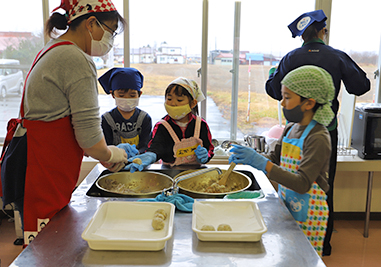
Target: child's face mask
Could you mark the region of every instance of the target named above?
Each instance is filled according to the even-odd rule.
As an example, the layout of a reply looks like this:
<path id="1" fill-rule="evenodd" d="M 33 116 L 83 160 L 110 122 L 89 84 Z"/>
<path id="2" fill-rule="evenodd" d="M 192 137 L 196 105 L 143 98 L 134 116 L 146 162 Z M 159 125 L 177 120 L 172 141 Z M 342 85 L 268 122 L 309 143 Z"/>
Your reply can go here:
<path id="1" fill-rule="evenodd" d="M 301 110 L 301 106 L 305 103 L 306 103 L 307 98 L 306 100 L 301 103 L 301 104 L 294 107 L 295 108 L 289 109 L 283 108 L 283 113 L 287 121 L 292 122 L 298 123 L 302 120 L 304 116 L 304 112 Z"/>
<path id="2" fill-rule="evenodd" d="M 139 98 L 123 98 L 115 97 L 115 101 L 118 108 L 123 111 L 125 112 L 129 112 L 134 110 L 139 103 Z"/>
<path id="3" fill-rule="evenodd" d="M 189 104 L 178 106 L 170 106 L 165 103 L 165 108 L 167 112 L 170 117 L 176 120 L 179 120 L 183 118 L 191 112 L 191 108 L 190 108 Z"/>

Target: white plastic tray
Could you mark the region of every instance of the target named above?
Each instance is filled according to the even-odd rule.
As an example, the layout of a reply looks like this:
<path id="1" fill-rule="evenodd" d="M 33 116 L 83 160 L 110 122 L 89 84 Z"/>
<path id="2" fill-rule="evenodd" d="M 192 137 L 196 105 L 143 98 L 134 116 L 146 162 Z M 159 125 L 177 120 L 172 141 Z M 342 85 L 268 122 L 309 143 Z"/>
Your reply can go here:
<path id="1" fill-rule="evenodd" d="M 109 201 L 101 204 L 86 228 L 82 234 L 82 238 L 87 241 L 90 248 L 94 250 L 128 250 L 151 251 L 157 251 L 164 248 L 167 240 L 172 238 L 175 207 L 173 204 L 164 202 L 138 202 L 116 201 Z M 151 225 L 153 216 L 155 211 L 161 208 L 167 212 L 167 217 L 165 221 L 165 227 L 161 230 L 154 230 Z"/>
<path id="2" fill-rule="evenodd" d="M 255 242 L 260 240 L 263 233 L 267 232 L 267 228 L 264 222 L 260 211 L 256 202 L 245 200 L 212 200 L 208 201 L 195 201 L 193 206 L 192 223 L 192 230 L 196 233 L 199 240 L 204 241 L 234 241 Z M 233 231 L 217 231 L 218 226 L 221 224 L 229 224 Z M 216 231 L 201 231 L 202 225 L 213 225 Z"/>

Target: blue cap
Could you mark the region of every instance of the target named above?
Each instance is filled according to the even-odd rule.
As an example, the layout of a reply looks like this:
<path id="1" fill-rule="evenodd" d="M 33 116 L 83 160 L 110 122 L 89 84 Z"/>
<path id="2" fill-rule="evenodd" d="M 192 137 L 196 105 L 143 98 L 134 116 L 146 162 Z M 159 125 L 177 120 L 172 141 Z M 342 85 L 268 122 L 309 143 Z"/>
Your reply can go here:
<path id="1" fill-rule="evenodd" d="M 110 94 L 110 90 L 114 91 L 120 89 L 130 89 L 137 90 L 139 93 L 143 85 L 143 76 L 137 69 L 133 68 L 112 68 L 102 75 L 98 80 L 106 93 L 106 94 Z"/>
<path id="2" fill-rule="evenodd" d="M 312 23 L 316 22 L 315 26 L 317 30 L 318 31 L 319 31 L 325 27 L 327 18 L 323 11 L 324 10 L 318 10 L 306 13 L 305 13 L 300 16 L 289 25 L 288 26 L 288 27 L 292 33 L 292 37 L 295 38 L 296 36 L 300 36 L 304 33 L 305 29 L 311 25 Z"/>

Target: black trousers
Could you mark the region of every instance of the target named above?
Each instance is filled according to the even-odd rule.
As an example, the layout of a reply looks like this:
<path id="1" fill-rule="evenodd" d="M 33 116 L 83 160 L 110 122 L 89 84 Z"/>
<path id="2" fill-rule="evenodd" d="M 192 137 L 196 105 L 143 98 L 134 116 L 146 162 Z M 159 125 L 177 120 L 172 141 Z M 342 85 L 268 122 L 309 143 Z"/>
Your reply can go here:
<path id="1" fill-rule="evenodd" d="M 323 255 L 331 255 L 331 246 L 330 242 L 332 234 L 334 223 L 334 213 L 333 200 L 334 184 L 334 180 L 336 171 L 337 159 L 337 151 L 338 133 L 337 128 L 329 132 L 331 137 L 331 154 L 329 168 L 329 176 L 328 181 L 330 188 L 327 194 L 327 202 L 329 209 L 329 216 L 327 225 L 326 234 L 324 241 L 323 248 Z"/>

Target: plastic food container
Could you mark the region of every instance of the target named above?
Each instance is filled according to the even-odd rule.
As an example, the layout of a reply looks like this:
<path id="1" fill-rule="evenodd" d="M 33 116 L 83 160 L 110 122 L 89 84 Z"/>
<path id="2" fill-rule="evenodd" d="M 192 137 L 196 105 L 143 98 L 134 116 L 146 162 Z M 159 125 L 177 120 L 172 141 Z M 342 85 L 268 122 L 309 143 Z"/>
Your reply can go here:
<path id="1" fill-rule="evenodd" d="M 115 201 L 109 201 L 101 204 L 86 228 L 82 234 L 82 238 L 87 241 L 90 248 L 94 250 L 122 250 L 145 251 L 157 251 L 164 248 L 167 240 L 172 238 L 175 207 L 174 204 L 162 202 L 137 202 Z M 164 209 L 167 214 L 165 221 L 165 227 L 161 230 L 154 230 L 151 225 L 154 214 L 157 209 Z"/>
<path id="2" fill-rule="evenodd" d="M 267 230 L 260 211 L 256 202 L 253 201 L 239 200 L 221 200 L 199 201 L 195 201 L 193 206 L 192 223 L 192 230 L 196 233 L 199 240 L 204 241 L 232 241 L 255 242 L 260 240 L 262 236 Z M 231 226 L 232 231 L 217 231 L 219 224 L 227 224 Z M 205 225 L 211 225 L 217 230 L 213 231 L 204 231 L 200 229 Z"/>

